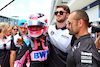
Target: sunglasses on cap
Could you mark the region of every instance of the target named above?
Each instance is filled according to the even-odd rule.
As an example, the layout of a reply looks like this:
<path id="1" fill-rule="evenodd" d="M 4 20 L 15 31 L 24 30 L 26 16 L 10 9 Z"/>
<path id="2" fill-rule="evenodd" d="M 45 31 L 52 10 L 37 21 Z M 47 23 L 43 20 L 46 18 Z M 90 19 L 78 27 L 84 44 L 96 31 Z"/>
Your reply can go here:
<path id="1" fill-rule="evenodd" d="M 18 32 L 18 29 L 14 29 L 12 30 L 17 30 Z"/>
<path id="2" fill-rule="evenodd" d="M 62 13 L 66 13 L 68 12 L 59 11 L 61 12 L 56 11 L 55 14 L 56 16 L 59 12 L 61 16 L 62 15 L 64 14 Z"/>

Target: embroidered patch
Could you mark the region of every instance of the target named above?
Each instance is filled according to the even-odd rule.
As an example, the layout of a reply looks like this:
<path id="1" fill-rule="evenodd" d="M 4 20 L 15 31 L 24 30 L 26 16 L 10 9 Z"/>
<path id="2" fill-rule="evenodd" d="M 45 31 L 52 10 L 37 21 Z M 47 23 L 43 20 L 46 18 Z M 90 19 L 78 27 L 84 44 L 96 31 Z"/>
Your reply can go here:
<path id="1" fill-rule="evenodd" d="M 64 35 L 62 35 L 62 37 L 66 38 L 70 38 L 68 36 Z"/>
<path id="2" fill-rule="evenodd" d="M 92 53 L 85 52 L 81 52 L 81 63 L 92 63 Z"/>
<path id="3" fill-rule="evenodd" d="M 43 61 L 47 60 L 48 50 L 40 50 L 36 51 L 32 51 L 30 55 L 31 57 L 31 61 Z"/>
<path id="4" fill-rule="evenodd" d="M 40 45 L 40 43 L 36 43 L 38 44 L 39 47 Z"/>
<path id="5" fill-rule="evenodd" d="M 30 43 L 30 42 L 31 41 L 27 38 L 23 40 L 26 44 L 28 47 Z"/>
<path id="6" fill-rule="evenodd" d="M 52 31 L 49 33 L 52 35 L 55 33 Z"/>

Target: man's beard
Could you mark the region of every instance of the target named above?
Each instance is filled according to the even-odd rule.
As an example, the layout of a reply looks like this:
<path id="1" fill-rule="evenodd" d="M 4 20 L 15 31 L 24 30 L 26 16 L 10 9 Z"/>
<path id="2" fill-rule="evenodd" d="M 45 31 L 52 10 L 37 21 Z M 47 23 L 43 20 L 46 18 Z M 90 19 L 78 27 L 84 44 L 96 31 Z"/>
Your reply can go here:
<path id="1" fill-rule="evenodd" d="M 57 20 L 56 18 L 57 22 L 61 23 L 65 21 L 67 19 L 65 18 L 61 19 L 59 19 Z"/>
<path id="2" fill-rule="evenodd" d="M 65 21 L 65 19 L 60 19 L 62 20 L 58 20 L 56 21 L 60 23 Z"/>

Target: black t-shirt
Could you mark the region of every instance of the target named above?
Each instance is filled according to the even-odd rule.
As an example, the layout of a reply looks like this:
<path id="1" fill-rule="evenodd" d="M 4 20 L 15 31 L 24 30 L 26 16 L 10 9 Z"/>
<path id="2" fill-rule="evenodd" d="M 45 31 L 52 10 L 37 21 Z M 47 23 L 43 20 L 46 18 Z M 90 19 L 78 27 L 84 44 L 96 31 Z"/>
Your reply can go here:
<path id="1" fill-rule="evenodd" d="M 9 61 L 10 57 L 10 50 L 16 50 L 16 48 L 13 42 L 13 40 L 11 36 L 8 37 L 7 36 L 4 40 L 6 41 L 5 42 L 4 44 L 0 38 L 0 61 L 1 67 L 10 67 Z"/>
<path id="2" fill-rule="evenodd" d="M 85 35 L 76 40 L 75 41 L 72 47 L 72 49 L 68 52 L 67 61 L 67 65 L 68 63 L 67 67 L 98 67 L 98 63 L 100 62 L 100 57 L 98 53 L 95 45 L 91 37 L 90 38 L 90 34 L 86 34 L 88 35 Z"/>

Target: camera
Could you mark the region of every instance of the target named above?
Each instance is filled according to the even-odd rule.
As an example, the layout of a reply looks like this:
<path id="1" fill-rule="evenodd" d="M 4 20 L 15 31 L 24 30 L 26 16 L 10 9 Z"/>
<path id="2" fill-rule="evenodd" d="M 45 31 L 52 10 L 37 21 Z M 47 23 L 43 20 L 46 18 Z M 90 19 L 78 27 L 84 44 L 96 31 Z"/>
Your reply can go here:
<path id="1" fill-rule="evenodd" d="M 100 32 L 100 27 L 92 26 L 92 33 L 99 32 Z"/>
<path id="2" fill-rule="evenodd" d="M 92 23 L 92 33 L 100 32 L 100 22 L 98 21 L 94 22 L 90 22 Z M 89 26 L 90 26 L 90 25 L 89 24 Z"/>

